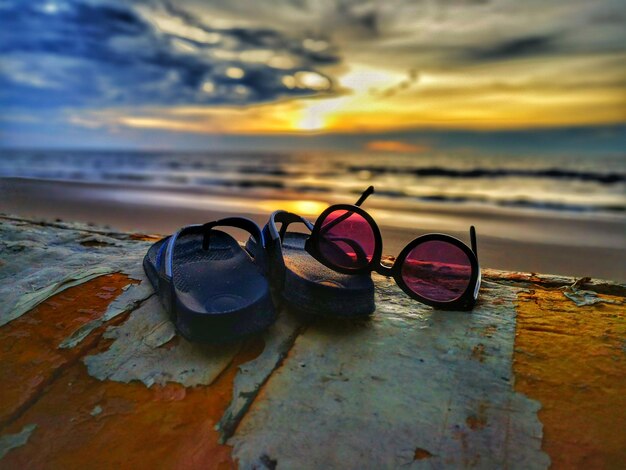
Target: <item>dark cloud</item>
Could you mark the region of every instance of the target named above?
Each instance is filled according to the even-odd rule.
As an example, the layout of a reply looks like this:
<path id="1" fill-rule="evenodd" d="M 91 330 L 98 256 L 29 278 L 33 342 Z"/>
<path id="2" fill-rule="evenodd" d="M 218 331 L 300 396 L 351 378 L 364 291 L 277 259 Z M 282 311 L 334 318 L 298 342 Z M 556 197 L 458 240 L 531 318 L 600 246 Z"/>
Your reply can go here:
<path id="1" fill-rule="evenodd" d="M 384 98 L 388 98 L 393 96 L 397 94 L 408 90 L 419 81 L 419 72 L 415 69 L 410 69 L 407 73 L 407 77 L 396 84 L 381 90 L 377 89 L 371 89 L 370 92 L 372 95 L 377 96 Z"/>
<path id="2" fill-rule="evenodd" d="M 378 12 L 374 9 L 369 9 L 362 11 L 353 7 L 353 5 L 341 3 L 338 4 L 337 12 L 339 16 L 343 17 L 345 22 L 353 27 L 360 28 L 367 37 L 378 36 L 380 32 L 380 20 Z M 355 2 L 349 2 L 353 4 Z"/>
<path id="3" fill-rule="evenodd" d="M 163 31 L 147 16 L 140 14 L 136 5 L 121 2 L 84 0 L 9 1 L 0 2 L 0 106 L 39 108 L 67 106 L 77 107 L 135 105 L 155 105 L 244 104 L 266 102 L 284 97 L 309 95 L 332 92 L 332 82 L 328 79 L 328 87 L 309 87 L 304 83 L 286 85 L 282 77 L 301 72 L 319 73 L 316 68 L 321 65 L 337 62 L 339 58 L 331 47 L 323 51 L 310 50 L 304 47 L 303 37 L 288 36 L 268 28 L 210 28 L 190 14 L 169 4 L 161 5 L 161 14 L 180 20 L 182 25 L 216 36 L 217 40 L 208 42 L 173 31 Z M 260 49 L 289 57 L 292 67 L 274 68 L 265 61 L 246 61 L 241 58 L 241 52 Z M 227 74 L 228 69 L 237 69 L 237 73 Z"/>
<path id="4" fill-rule="evenodd" d="M 509 60 L 541 55 L 557 51 L 556 37 L 551 34 L 546 36 L 529 36 L 506 41 L 490 47 L 476 48 L 468 50 L 463 53 L 465 59 L 471 61 L 494 61 Z"/>
<path id="5" fill-rule="evenodd" d="M 227 30 L 207 27 L 204 23 L 193 15 L 170 2 L 164 2 L 163 7 L 170 16 L 179 18 L 185 23 L 208 33 L 221 33 L 236 39 L 238 50 L 262 48 L 278 51 L 286 51 L 291 53 L 297 58 L 306 63 L 317 64 L 330 64 L 338 61 L 336 48 L 330 47 L 322 51 L 311 50 L 304 47 L 301 38 L 288 37 L 276 30 L 267 28 L 250 28 L 234 27 Z"/>

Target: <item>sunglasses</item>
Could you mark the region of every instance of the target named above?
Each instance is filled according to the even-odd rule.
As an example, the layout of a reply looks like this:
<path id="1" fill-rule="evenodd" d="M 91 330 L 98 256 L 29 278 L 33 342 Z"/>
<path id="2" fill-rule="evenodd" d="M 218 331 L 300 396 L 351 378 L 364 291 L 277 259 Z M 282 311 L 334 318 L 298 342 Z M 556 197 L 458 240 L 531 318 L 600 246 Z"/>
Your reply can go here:
<path id="1" fill-rule="evenodd" d="M 371 185 L 354 205 L 340 204 L 330 206 L 319 216 L 305 245 L 305 250 L 318 261 L 329 268 L 344 274 L 361 274 L 373 271 L 388 277 L 392 277 L 403 291 L 416 300 L 439 309 L 471 310 L 477 301 L 481 278 L 477 254 L 476 232 L 474 226 L 470 227 L 471 249 L 457 238 L 442 234 L 426 234 L 411 241 L 401 252 L 390 267 L 381 264 L 382 248 L 382 238 L 379 229 L 373 218 L 359 206 L 375 191 Z"/>

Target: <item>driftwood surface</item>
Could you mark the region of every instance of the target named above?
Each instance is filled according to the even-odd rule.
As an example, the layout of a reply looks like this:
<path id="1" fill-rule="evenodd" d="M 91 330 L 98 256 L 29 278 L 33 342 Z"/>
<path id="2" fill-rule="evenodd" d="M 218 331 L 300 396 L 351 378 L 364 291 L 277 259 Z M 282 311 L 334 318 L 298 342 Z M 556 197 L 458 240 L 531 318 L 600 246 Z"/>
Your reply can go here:
<path id="1" fill-rule="evenodd" d="M 44 223 L 3 216 L 0 225 L 0 468 L 521 468 L 620 468 L 626 461 L 626 286 L 605 281 L 484 270 L 480 303 L 472 313 L 437 311 L 408 299 L 390 279 L 375 276 L 377 310 L 369 321 L 341 322 L 308 318 L 283 309 L 276 324 L 261 336 L 228 346 L 212 347 L 188 343 L 176 334 L 144 274 L 140 261 L 155 237 L 117 232 L 83 224 Z"/>

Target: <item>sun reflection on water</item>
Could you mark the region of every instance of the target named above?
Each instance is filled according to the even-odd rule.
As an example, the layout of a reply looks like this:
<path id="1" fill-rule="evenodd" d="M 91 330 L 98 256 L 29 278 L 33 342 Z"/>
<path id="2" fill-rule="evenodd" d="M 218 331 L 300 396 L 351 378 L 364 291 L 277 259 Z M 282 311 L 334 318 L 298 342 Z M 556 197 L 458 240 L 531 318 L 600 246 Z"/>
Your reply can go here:
<path id="1" fill-rule="evenodd" d="M 312 217 L 310 216 L 316 217 L 330 205 L 325 202 L 310 200 L 264 200 L 259 202 L 259 207 L 270 212 L 272 212 L 278 208 L 290 212 L 303 216 Z"/>

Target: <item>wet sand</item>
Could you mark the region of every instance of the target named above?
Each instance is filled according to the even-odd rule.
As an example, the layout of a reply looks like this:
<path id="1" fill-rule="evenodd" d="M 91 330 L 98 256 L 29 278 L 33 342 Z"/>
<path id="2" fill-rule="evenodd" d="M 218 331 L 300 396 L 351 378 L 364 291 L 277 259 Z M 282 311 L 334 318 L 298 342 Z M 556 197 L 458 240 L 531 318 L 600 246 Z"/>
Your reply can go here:
<path id="1" fill-rule="evenodd" d="M 473 224 L 478 230 L 479 258 L 482 266 L 497 269 L 600 278 L 626 282 L 626 217 L 621 215 L 569 214 L 546 211 L 512 210 L 480 206 L 436 204 L 406 205 L 390 199 L 372 196 L 364 206 L 378 222 L 383 236 L 385 254 L 397 255 L 407 243 L 420 234 L 431 232 L 443 232 L 456 236 L 469 244 L 468 228 Z M 274 193 L 250 190 L 243 192 L 207 192 L 203 190 L 52 181 L 14 178 L 0 178 L 0 212 L 26 217 L 88 222 L 120 229 L 167 235 L 185 224 L 199 223 L 234 214 L 247 216 L 263 225 L 273 210 L 287 209 L 313 219 L 329 204 L 340 202 L 355 202 L 327 195 Z"/>

